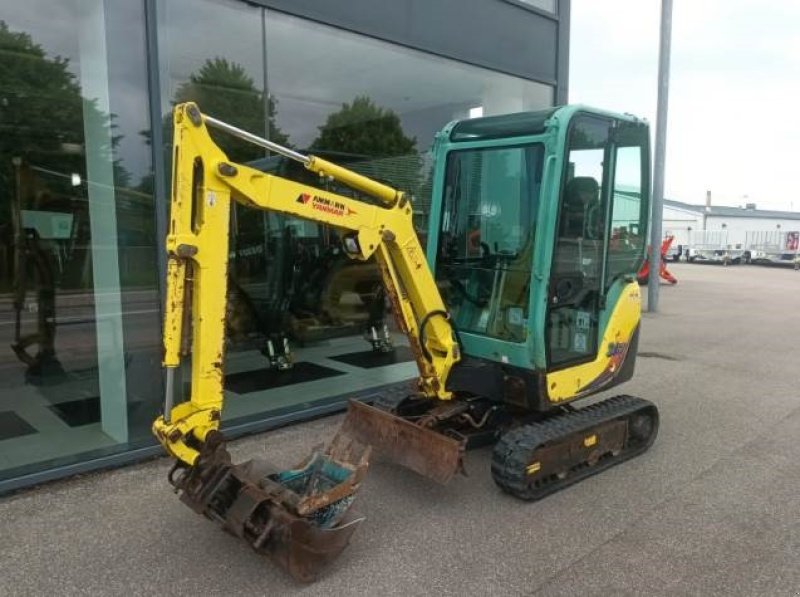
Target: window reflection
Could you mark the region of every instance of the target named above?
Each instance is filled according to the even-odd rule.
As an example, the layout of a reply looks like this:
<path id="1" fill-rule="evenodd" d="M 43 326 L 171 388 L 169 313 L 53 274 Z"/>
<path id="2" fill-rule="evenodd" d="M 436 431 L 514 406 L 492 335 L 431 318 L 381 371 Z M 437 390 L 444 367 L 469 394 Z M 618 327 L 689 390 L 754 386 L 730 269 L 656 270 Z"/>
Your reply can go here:
<path id="1" fill-rule="evenodd" d="M 177 102 L 195 101 L 203 112 L 258 135 L 265 135 L 264 62 L 262 52 L 262 10 L 237 1 L 227 0 L 162 0 L 159 4 L 159 35 L 162 65 L 162 108 L 165 126 L 165 144 L 171 141 L 171 109 Z M 220 132 L 212 130 L 211 135 L 232 160 L 243 162 L 264 156 L 264 150 Z M 219 35 L 220 31 L 231 32 L 236 34 Z M 189 21 L 186 17 L 187 13 L 192 15 Z M 270 113 L 276 108 L 271 104 Z"/>
<path id="2" fill-rule="evenodd" d="M 276 121 L 298 147 L 324 148 L 360 157 L 349 165 L 353 169 L 402 189 L 413 196 L 416 228 L 424 242 L 427 236 L 433 166 L 430 151 L 434 136 L 448 121 L 473 116 L 478 105 L 483 116 L 542 108 L 552 104 L 552 89 L 546 86 L 408 49 L 268 10 L 266 22 L 268 89 L 279 101 Z M 491 333 L 515 340 L 524 336 L 523 311 L 511 308 L 514 299 L 505 300 L 499 309 L 510 308 L 515 322 L 512 327 L 501 325 L 502 316 L 496 317 Z M 488 156 L 491 161 L 519 168 L 520 150 L 512 156 Z M 490 224 L 501 219 L 488 216 L 483 221 L 486 238 L 491 241 L 502 226 L 492 228 Z"/>
<path id="3" fill-rule="evenodd" d="M 168 0 L 159 2 L 162 48 L 162 110 L 168 128 L 170 108 L 179 101 L 196 101 L 204 112 L 302 152 L 313 153 L 412 194 L 416 224 L 423 240 L 426 236 L 432 169 L 430 147 L 435 133 L 452 119 L 466 117 L 479 105 L 485 115 L 550 106 L 553 88 L 417 52 L 296 17 L 231 1 Z M 409 367 L 393 370 L 370 366 L 370 375 L 340 377 L 340 392 L 353 391 L 409 377 L 414 374 L 409 355 L 401 351 L 383 353 L 390 347 L 382 334 L 390 324 L 376 264 L 352 262 L 341 250 L 339 232 L 335 228 L 236 206 L 233 210 L 228 293 L 226 388 L 232 394 L 243 392 L 256 400 L 226 402 L 226 420 L 331 397 L 330 386 L 304 383 L 342 372 L 333 366 L 337 355 L 353 353 L 371 363 L 375 353 L 387 363 L 404 363 Z M 294 162 L 211 131 L 231 159 L 310 186 L 371 200 L 335 181 L 321 180 Z M 275 371 L 288 365 L 280 352 L 289 345 L 297 368 L 291 373 Z M 234 38 L 215 35 L 220 30 L 236 31 Z M 395 335 L 393 342 L 404 344 L 402 336 Z M 309 378 L 309 364 L 316 368 Z"/>
<path id="4" fill-rule="evenodd" d="M 267 11 L 267 65 L 269 93 L 280 101 L 275 120 L 298 147 L 309 147 L 318 136 L 330 115 L 353 103 L 356 98 L 366 97 L 375 106 L 396 115 L 403 135 L 415 141 L 420 160 L 409 165 L 398 158 L 373 167 L 386 179 L 401 187 L 418 162 L 420 171 L 411 178 L 417 181 L 415 187 L 406 188 L 415 194 L 415 209 L 421 229 L 426 228 L 430 199 L 430 158 L 427 154 L 435 133 L 451 120 L 470 117 L 470 109 L 480 106 L 484 116 L 550 107 L 553 99 L 551 87 L 415 51 L 272 11 Z M 376 152 L 373 161 L 386 156 Z"/>
<path id="5" fill-rule="evenodd" d="M 147 127 L 143 16 L 140 5 L 116 2 L 52 3 L 36 0 L 5 7 L 0 25 L 0 295 L 0 480 L 21 466 L 27 471 L 89 451 L 125 448 L 139 436 L 156 410 L 153 387 L 158 336 L 153 204 L 147 185 L 151 179 L 149 150 L 141 131 Z M 125 45 L 124 53 L 108 39 Z"/>
<path id="6" fill-rule="evenodd" d="M 447 122 L 474 114 L 476 105 L 487 115 L 546 107 L 552 103 L 552 88 L 403 48 L 271 11 L 266 13 L 268 92 L 280 102 L 275 121 L 289 135 L 296 146 L 345 153 L 350 156 L 349 167 L 412 194 L 417 229 L 424 243 L 427 234 L 433 166 L 430 151 L 434 136 Z M 514 260 L 506 253 L 500 267 L 515 270 L 506 277 L 506 294 L 499 302 L 491 324 L 478 322 L 486 332 L 514 341 L 523 340 L 527 305 L 519 306 L 512 294 L 527 283 L 516 273 Z M 360 284 L 378 286 L 379 280 L 373 264 L 350 265 L 351 276 Z M 484 220 L 486 239 L 500 228 L 489 230 L 493 221 L 489 215 Z M 519 256 L 519 264 L 531 255 L 522 250 Z M 375 322 L 376 309 L 365 303 Z"/>
<path id="7" fill-rule="evenodd" d="M 152 139 L 148 109 L 144 3 L 107 0 L 60 2 L 32 1 L 8 4 L 0 17 L 0 479 L 153 442 L 148 429 L 160 403 L 160 325 L 157 268 L 163 245 L 155 230 L 153 155 Z M 429 149 L 434 133 L 450 120 L 481 112 L 486 115 L 538 108 L 552 104 L 552 88 L 429 55 L 233 0 L 157 0 L 161 111 L 164 143 L 170 143 L 170 111 L 175 102 L 193 100 L 209 114 L 293 148 L 313 153 L 404 189 L 414 196 L 415 222 L 424 241 L 427 223 L 432 167 Z M 341 254 L 336 229 L 236 207 L 232 219 L 229 333 L 236 358 L 227 364 L 232 375 L 265 370 L 266 339 L 277 346 L 285 336 L 302 347 L 317 384 L 287 385 L 266 399 L 233 401 L 225 417 L 262 416 L 266 409 L 291 408 L 331 396 L 332 345 L 341 353 L 370 351 L 370 331 L 388 323 L 376 265 L 353 263 Z M 311 176 L 296 164 L 213 132 L 231 159 L 335 192 L 354 195 L 354 190 Z M 392 366 L 363 370 L 343 392 L 408 378 L 414 370 L 403 352 L 385 358 Z"/>

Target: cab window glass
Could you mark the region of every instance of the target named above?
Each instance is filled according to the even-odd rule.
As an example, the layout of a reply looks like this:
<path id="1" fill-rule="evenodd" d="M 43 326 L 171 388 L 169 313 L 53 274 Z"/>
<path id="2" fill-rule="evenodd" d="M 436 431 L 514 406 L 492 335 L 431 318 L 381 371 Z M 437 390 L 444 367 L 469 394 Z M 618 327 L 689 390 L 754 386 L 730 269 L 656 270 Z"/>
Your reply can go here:
<path id="1" fill-rule="evenodd" d="M 644 253 L 646 228 L 649 207 L 642 191 L 646 182 L 646 163 L 643 148 L 647 140 L 642 128 L 625 123 L 621 123 L 616 133 L 613 186 L 606 286 L 623 275 L 633 275 L 639 270 Z"/>
<path id="2" fill-rule="evenodd" d="M 445 190 L 436 273 L 436 278 L 457 328 L 463 331 L 478 333 L 513 342 L 523 342 L 526 338 L 531 273 L 533 258 L 533 232 L 541 185 L 543 150 L 541 145 L 453 151 L 448 155 Z"/>
<path id="3" fill-rule="evenodd" d="M 595 354 L 598 340 L 600 298 L 603 290 L 602 278 L 607 229 L 605 216 L 608 181 L 608 150 L 610 135 L 610 121 L 599 117 L 579 116 L 573 122 L 569 132 L 565 171 L 560 198 L 560 205 L 549 291 L 548 340 L 550 366 L 556 368 L 570 363 L 590 359 Z"/>

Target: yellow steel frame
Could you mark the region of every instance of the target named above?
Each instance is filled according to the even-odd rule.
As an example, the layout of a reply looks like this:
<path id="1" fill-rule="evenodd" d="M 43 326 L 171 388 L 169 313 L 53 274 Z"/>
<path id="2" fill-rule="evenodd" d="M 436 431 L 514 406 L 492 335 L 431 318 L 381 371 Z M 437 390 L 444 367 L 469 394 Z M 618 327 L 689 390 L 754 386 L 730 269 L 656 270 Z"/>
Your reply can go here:
<path id="1" fill-rule="evenodd" d="M 347 237 L 346 252 L 355 259 L 366 260 L 374 256 L 380 268 L 400 329 L 407 335 L 420 372 L 419 390 L 429 397 L 446 400 L 453 397 L 445 388 L 448 373 L 461 357 L 441 297 L 412 223 L 411 206 L 402 192 L 311 155 L 306 167 L 322 176 L 333 178 L 382 200 L 384 205 L 376 206 L 230 162 L 208 133 L 205 120 L 195 105 L 190 103 L 174 107 L 173 174 L 170 221 L 166 244 L 168 260 L 163 366 L 174 369 L 180 365 L 181 357 L 190 351 L 183 338 L 191 337 L 191 397 L 154 421 L 153 431 L 168 453 L 192 466 L 199 455 L 198 448 L 210 431 L 218 429 L 223 405 L 223 372 L 230 206 L 232 200 L 258 209 L 269 210 L 334 226 Z M 425 325 L 422 341 L 420 325 Z"/>

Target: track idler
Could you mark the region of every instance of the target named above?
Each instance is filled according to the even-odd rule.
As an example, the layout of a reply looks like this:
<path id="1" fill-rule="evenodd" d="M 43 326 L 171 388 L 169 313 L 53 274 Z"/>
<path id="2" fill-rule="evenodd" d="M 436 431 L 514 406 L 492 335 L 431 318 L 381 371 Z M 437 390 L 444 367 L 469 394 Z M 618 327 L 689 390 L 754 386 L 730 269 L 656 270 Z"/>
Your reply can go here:
<path id="1" fill-rule="evenodd" d="M 370 448 L 339 432 L 325 452 L 318 448 L 303 462 L 294 469 L 280 471 L 264 461 L 253 460 L 237 465 L 232 464 L 221 433 L 212 431 L 204 444 L 198 461 L 191 468 L 177 463 L 169 475 L 170 482 L 181 495 L 181 500 L 195 511 L 219 523 L 227 531 L 243 539 L 254 549 L 287 570 L 294 578 L 302 582 L 310 582 L 316 579 L 321 569 L 341 553 L 364 518 L 350 508 L 366 472 Z"/>

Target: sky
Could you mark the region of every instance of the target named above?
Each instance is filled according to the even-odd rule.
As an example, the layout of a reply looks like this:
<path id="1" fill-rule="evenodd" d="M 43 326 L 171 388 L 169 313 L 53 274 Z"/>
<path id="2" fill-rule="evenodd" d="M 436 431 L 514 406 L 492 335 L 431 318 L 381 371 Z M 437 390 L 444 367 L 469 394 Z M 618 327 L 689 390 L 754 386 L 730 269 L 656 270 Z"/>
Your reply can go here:
<path id="1" fill-rule="evenodd" d="M 800 0 L 705 0 L 701 1 L 673 0 L 672 39 L 665 176 L 665 198 L 701 204 L 710 189 L 713 204 L 736 206 L 755 202 L 758 208 L 800 211 L 800 40 Z M 569 103 L 582 103 L 645 117 L 651 124 L 651 137 L 655 135 L 660 11 L 660 0 L 571 0 Z"/>

